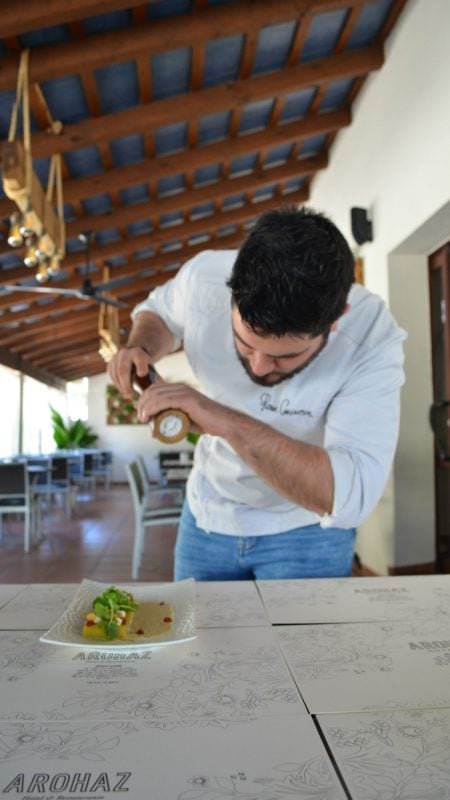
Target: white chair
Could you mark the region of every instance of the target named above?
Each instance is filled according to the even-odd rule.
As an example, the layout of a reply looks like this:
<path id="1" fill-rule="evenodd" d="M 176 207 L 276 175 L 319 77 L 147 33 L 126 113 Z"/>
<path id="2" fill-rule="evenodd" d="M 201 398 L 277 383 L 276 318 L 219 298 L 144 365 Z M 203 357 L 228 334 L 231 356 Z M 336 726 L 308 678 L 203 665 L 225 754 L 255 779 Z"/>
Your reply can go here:
<path id="1" fill-rule="evenodd" d="M 137 462 L 133 461 L 125 465 L 126 474 L 130 485 L 133 501 L 135 520 L 135 533 L 132 558 L 132 579 L 137 581 L 145 543 L 145 529 L 152 526 L 174 524 L 178 523 L 181 513 L 181 505 L 159 505 L 157 495 L 152 492 L 149 497 L 146 493 Z M 163 494 L 166 490 L 156 490 Z"/>
<path id="2" fill-rule="evenodd" d="M 112 477 L 113 455 L 112 451 L 99 451 L 93 454 L 93 463 L 91 471 L 91 475 L 96 479 L 103 479 L 105 491 L 109 491 Z"/>
<path id="3" fill-rule="evenodd" d="M 137 455 L 136 460 L 147 501 L 147 505 L 152 505 L 152 507 L 173 505 L 182 506 L 184 495 L 183 490 L 178 487 L 169 487 L 151 479 L 148 472 L 144 459 L 141 455 Z"/>
<path id="4" fill-rule="evenodd" d="M 0 540 L 2 536 L 2 526 L 3 516 L 9 514 L 24 514 L 24 552 L 29 553 L 30 545 L 36 543 L 40 537 L 40 502 L 34 500 L 30 491 L 27 467 L 26 463 L 6 463 L 0 465 Z"/>
<path id="5" fill-rule="evenodd" d="M 65 512 L 67 520 L 71 518 L 75 503 L 75 491 L 71 483 L 69 472 L 69 464 L 67 456 L 53 456 L 50 461 L 50 472 L 46 482 L 38 482 L 31 485 L 31 492 L 34 496 L 38 495 L 46 498 L 49 507 L 54 496 L 60 496 L 64 498 Z"/>

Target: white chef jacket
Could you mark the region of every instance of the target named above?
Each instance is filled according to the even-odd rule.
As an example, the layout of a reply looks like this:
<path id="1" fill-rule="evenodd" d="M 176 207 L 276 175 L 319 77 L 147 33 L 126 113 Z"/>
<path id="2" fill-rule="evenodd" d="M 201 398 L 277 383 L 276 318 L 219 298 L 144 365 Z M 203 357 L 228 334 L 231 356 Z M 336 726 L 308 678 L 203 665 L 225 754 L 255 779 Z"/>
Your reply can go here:
<path id="1" fill-rule="evenodd" d="M 282 496 L 254 472 L 222 437 L 203 434 L 197 443 L 193 469 L 188 480 L 187 497 L 198 526 L 208 531 L 243 536 L 271 534 L 318 523 L 323 527 L 352 528 L 361 523 L 373 509 L 384 490 L 398 438 L 400 388 L 404 381 L 402 341 L 406 338 L 381 299 L 360 285 L 353 285 L 349 294 L 350 311 L 342 316 L 323 350 L 303 371 L 273 387 L 263 387 L 252 382 L 237 358 L 231 326 L 231 293 L 226 283 L 237 255 L 237 250 L 211 251 L 201 253 L 186 263 L 172 280 L 152 291 L 147 299 L 132 311 L 133 319 L 141 311 L 149 310 L 159 315 L 176 338 L 176 347 L 183 341 L 187 358 L 208 397 L 271 426 L 291 438 L 325 448 L 330 458 L 334 479 L 334 501 L 332 514 L 320 515 Z"/>

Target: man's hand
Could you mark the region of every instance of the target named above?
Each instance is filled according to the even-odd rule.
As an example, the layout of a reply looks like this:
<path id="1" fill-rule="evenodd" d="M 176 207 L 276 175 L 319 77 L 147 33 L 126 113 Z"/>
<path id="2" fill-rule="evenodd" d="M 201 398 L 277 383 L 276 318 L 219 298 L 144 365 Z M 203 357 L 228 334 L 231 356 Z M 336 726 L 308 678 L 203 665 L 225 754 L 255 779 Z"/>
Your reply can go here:
<path id="1" fill-rule="evenodd" d="M 138 376 L 143 377 L 148 374 L 149 367 L 152 362 L 148 354 L 142 347 L 137 346 L 135 347 L 122 348 L 112 359 L 108 365 L 108 374 L 116 387 L 124 397 L 130 398 L 136 395 L 131 382 L 131 373 L 134 366 Z"/>
<path id="2" fill-rule="evenodd" d="M 139 421 L 143 423 L 148 422 L 158 414 L 169 409 L 178 409 L 184 411 L 193 423 L 193 429 L 216 435 L 223 435 L 226 428 L 226 420 L 229 413 L 229 409 L 210 399 L 196 390 L 184 384 L 173 384 L 159 383 L 151 386 L 146 390 L 137 403 L 137 408 Z"/>

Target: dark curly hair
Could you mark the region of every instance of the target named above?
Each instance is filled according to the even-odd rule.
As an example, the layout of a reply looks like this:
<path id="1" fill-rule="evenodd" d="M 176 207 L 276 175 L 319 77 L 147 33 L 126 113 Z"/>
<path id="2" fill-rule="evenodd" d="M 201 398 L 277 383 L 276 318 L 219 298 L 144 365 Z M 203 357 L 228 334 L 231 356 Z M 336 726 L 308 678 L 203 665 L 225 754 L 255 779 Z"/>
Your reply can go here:
<path id="1" fill-rule="evenodd" d="M 344 311 L 349 290 L 354 279 L 354 258 L 347 242 L 335 225 L 321 213 L 308 208 L 299 209 L 287 206 L 262 215 L 239 251 L 228 284 L 232 294 L 232 303 L 238 310 L 243 321 L 257 334 L 278 336 L 308 334 L 316 336 L 327 332 Z"/>

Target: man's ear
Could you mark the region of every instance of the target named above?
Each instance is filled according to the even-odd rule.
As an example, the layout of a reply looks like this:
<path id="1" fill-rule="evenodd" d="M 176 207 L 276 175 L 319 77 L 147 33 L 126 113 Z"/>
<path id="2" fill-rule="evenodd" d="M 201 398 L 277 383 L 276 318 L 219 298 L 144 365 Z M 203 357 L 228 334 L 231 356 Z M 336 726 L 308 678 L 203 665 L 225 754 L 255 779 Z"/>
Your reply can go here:
<path id="1" fill-rule="evenodd" d="M 351 306 L 350 304 L 346 304 L 341 316 L 333 323 L 332 324 L 330 330 L 333 331 L 337 330 L 339 323 L 339 319 L 346 314 L 350 310 Z"/>

